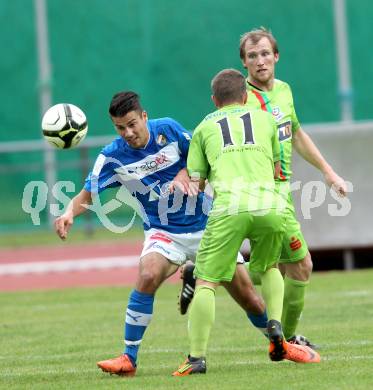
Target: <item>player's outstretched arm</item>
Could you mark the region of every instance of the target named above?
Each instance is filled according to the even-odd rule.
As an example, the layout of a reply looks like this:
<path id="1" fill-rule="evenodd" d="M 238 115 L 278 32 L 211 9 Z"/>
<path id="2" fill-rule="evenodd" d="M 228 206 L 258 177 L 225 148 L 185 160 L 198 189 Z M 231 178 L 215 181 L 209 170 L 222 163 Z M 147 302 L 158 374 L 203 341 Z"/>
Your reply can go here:
<path id="1" fill-rule="evenodd" d="M 75 217 L 81 214 L 87 210 L 84 206 L 92 202 L 91 193 L 83 189 L 82 191 L 71 200 L 64 214 L 57 218 L 54 223 L 55 230 L 58 236 L 64 241 L 67 237 L 68 232 L 73 223 Z"/>
<path id="2" fill-rule="evenodd" d="M 336 191 L 338 195 L 345 196 L 347 191 L 347 187 L 344 179 L 339 176 L 327 162 L 324 158 L 319 150 L 310 137 L 300 128 L 295 133 L 293 137 L 293 145 L 296 150 L 303 158 L 322 172 L 324 176 L 326 183 Z"/>

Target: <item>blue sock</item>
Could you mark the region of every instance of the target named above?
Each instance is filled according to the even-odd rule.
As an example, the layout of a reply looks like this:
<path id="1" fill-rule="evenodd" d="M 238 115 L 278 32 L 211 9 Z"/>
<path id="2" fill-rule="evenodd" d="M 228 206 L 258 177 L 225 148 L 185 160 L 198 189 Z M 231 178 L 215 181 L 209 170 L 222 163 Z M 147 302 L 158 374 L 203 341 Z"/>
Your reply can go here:
<path id="1" fill-rule="evenodd" d="M 153 309 L 154 295 L 143 293 L 133 290 L 129 298 L 126 314 L 124 334 L 125 347 L 124 354 L 127 354 L 133 364 L 136 365 L 137 355 L 144 333 L 152 318 Z"/>
<path id="2" fill-rule="evenodd" d="M 267 325 L 268 319 L 266 311 L 263 311 L 265 312 L 261 315 L 260 315 L 253 314 L 249 312 L 246 313 L 248 318 L 255 327 L 267 337 L 268 337 L 267 329 Z"/>

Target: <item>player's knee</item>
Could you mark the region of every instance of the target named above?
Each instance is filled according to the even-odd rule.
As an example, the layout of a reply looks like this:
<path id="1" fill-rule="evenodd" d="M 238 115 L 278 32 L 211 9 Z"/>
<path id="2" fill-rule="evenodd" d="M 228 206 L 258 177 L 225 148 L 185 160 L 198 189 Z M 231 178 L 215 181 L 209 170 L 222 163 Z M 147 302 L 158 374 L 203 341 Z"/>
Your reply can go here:
<path id="1" fill-rule="evenodd" d="M 160 277 L 157 272 L 154 272 L 154 270 L 151 270 L 143 269 L 138 276 L 137 285 L 137 290 L 148 293 L 154 293 L 160 285 L 161 281 Z"/>
<path id="2" fill-rule="evenodd" d="M 313 265 L 312 258 L 310 252 L 308 252 L 306 256 L 303 260 L 303 266 L 304 274 L 307 279 L 307 281 L 310 277 L 313 269 Z"/>
<path id="3" fill-rule="evenodd" d="M 163 274 L 164 273 L 161 267 L 157 267 L 154 263 L 147 263 L 146 265 L 141 267 L 139 273 L 137 283 L 137 289 L 140 291 L 150 293 L 154 293 L 160 285 L 164 279 Z"/>

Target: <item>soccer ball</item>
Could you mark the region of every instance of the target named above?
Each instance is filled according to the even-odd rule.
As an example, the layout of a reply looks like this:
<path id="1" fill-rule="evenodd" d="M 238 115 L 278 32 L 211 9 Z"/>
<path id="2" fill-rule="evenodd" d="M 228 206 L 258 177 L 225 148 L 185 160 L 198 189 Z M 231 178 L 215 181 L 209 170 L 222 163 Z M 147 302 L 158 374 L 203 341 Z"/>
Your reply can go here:
<path id="1" fill-rule="evenodd" d="M 41 125 L 44 138 L 52 145 L 57 148 L 66 149 L 76 147 L 85 137 L 88 130 L 87 120 L 85 115 L 81 109 L 72 104 L 56 104 L 47 110 L 43 116 Z"/>

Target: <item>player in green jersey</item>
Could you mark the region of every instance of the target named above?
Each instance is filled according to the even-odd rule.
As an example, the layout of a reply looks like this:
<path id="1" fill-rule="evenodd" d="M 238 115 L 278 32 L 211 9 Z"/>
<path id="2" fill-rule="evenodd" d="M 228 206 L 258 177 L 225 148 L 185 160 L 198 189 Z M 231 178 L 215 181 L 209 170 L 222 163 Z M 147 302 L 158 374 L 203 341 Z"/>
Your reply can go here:
<path id="1" fill-rule="evenodd" d="M 287 194 L 291 173 L 291 160 L 293 146 L 300 155 L 323 173 L 326 183 L 334 188 L 341 197 L 346 195 L 346 185 L 343 179 L 336 174 L 307 134 L 302 130 L 295 111 L 291 89 L 288 84 L 275 78 L 275 66 L 279 59 L 279 52 L 276 40 L 270 32 L 262 28 L 245 33 L 240 39 L 240 57 L 248 73 L 247 82 L 248 97 L 247 102 L 248 107 L 260 109 L 271 113 L 277 123 L 280 146 L 281 168 L 279 177 L 276 181 L 279 191 Z M 286 199 L 287 205 L 286 227 L 280 263 L 280 268 L 285 276 L 285 291 L 282 321 L 284 333 L 287 340 L 306 345 L 312 345 L 304 336 L 294 335 L 304 306 L 305 292 L 310 278 L 313 264 L 307 245 L 296 217 L 292 198 L 290 192 Z M 193 280 L 190 276 L 194 266 L 190 266 L 185 271 L 183 286 L 180 296 L 180 306 L 185 313 L 193 297 Z"/>
<path id="2" fill-rule="evenodd" d="M 257 108 L 271 113 L 277 123 L 280 144 L 281 170 L 279 176 L 276 180 L 279 188 L 288 185 L 291 175 L 291 160 L 293 147 L 307 161 L 321 171 L 327 184 L 333 187 L 340 196 L 346 196 L 346 185 L 343 179 L 337 175 L 324 158 L 310 138 L 301 127 L 296 114 L 291 89 L 288 84 L 275 78 L 275 66 L 279 59 L 279 52 L 276 40 L 271 33 L 264 28 L 260 28 L 246 33 L 240 39 L 240 55 L 242 62 L 248 73 L 247 82 L 247 89 L 248 95 L 247 104 L 250 109 Z M 308 343 L 306 339 L 296 340 L 295 332 L 304 306 L 305 291 L 309 281 L 313 265 L 308 248 L 295 215 L 293 202 L 290 192 L 287 201 L 286 226 L 280 262 L 280 268 L 285 276 L 285 288 L 282 321 L 284 333 L 287 340 Z"/>
<path id="3" fill-rule="evenodd" d="M 206 178 L 214 189 L 214 202 L 197 255 L 195 271 L 196 279 L 196 288 L 189 312 L 188 331 L 190 342 L 190 353 L 185 361 L 173 375 L 180 376 L 206 372 L 206 352 L 209 335 L 215 316 L 215 290 L 220 284 L 225 285 L 231 281 L 236 267 L 234 257 L 245 238 L 250 238 L 252 247 L 251 264 L 252 270 L 261 280 L 263 297 L 266 303 L 268 318 L 267 331 L 270 342 L 269 353 L 271 360 L 277 361 L 286 358 L 291 360 L 305 362 L 318 361 L 319 357 L 313 351 L 307 354 L 307 347 L 301 348 L 296 345 L 289 344 L 284 340 L 281 323 L 284 287 L 284 281 L 276 265 L 281 252 L 285 222 L 278 201 L 274 179 L 280 172 L 280 148 L 277 132 L 277 126 L 272 116 L 261 110 L 248 110 L 245 104 L 247 99 L 246 82 L 244 76 L 236 70 L 228 69 L 218 73 L 212 81 L 213 100 L 218 110 L 206 116 L 195 130 L 188 155 L 187 168 L 192 180 L 196 180 L 203 187 Z"/>

